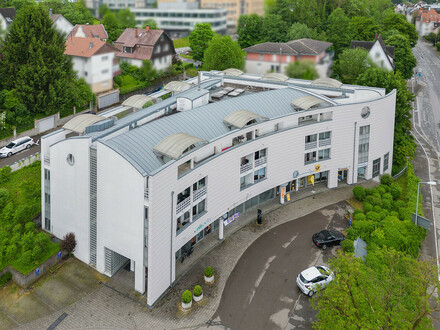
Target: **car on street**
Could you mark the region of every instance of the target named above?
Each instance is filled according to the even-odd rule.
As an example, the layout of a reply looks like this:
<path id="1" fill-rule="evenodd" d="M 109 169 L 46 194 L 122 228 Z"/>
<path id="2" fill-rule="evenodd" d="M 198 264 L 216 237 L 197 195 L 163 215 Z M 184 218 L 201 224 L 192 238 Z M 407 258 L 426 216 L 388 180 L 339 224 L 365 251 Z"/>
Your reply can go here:
<path id="1" fill-rule="evenodd" d="M 334 274 L 328 267 L 324 266 L 313 266 L 301 272 L 297 277 L 296 282 L 301 291 L 306 295 L 310 297 L 315 293 L 321 288 L 325 288 L 328 284 L 334 280 Z"/>
<path id="2" fill-rule="evenodd" d="M 3 157 L 8 157 L 20 151 L 25 149 L 29 149 L 31 146 L 35 144 L 34 140 L 31 138 L 27 136 L 26 136 L 12 141 L 4 147 L 0 149 L 0 157 L 5 158 Z"/>
<path id="3" fill-rule="evenodd" d="M 341 243 L 345 238 L 345 237 L 341 232 L 334 230 L 322 230 L 322 231 L 313 235 L 312 239 L 314 243 L 317 247 L 322 248 L 323 250 L 327 249 L 328 246 L 337 245 Z"/>

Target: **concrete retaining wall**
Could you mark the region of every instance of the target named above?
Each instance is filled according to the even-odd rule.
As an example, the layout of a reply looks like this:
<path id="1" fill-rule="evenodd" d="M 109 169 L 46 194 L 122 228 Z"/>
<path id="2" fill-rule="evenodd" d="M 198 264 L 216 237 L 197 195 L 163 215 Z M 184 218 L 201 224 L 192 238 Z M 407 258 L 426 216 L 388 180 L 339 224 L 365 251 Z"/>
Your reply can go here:
<path id="1" fill-rule="evenodd" d="M 68 253 L 65 251 L 61 251 L 61 256 L 58 252 L 52 256 L 44 262 L 41 265 L 25 275 L 10 266 L 6 267 L 0 272 L 0 276 L 7 272 L 11 272 L 13 281 L 18 285 L 24 288 L 28 287 L 35 282 L 44 275 Z"/>

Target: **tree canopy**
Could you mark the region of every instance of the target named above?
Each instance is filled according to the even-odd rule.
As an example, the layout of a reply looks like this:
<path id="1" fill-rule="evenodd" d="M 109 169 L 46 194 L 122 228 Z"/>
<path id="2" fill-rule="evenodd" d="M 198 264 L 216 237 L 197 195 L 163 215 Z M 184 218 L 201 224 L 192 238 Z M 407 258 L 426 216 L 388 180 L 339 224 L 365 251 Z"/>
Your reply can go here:
<path id="1" fill-rule="evenodd" d="M 199 23 L 195 25 L 194 30 L 190 33 L 189 37 L 190 47 L 192 52 L 192 56 L 195 61 L 203 61 L 205 52 L 208 47 L 208 45 L 215 34 L 212 30 L 210 24 L 206 23 Z"/>
<path id="2" fill-rule="evenodd" d="M 288 41 L 287 38 L 286 31 L 288 28 L 288 24 L 284 21 L 280 15 L 271 14 L 264 18 L 262 28 L 262 32 L 264 36 L 264 41 L 271 42 L 284 42 Z"/>
<path id="3" fill-rule="evenodd" d="M 244 53 L 237 42 L 232 40 L 231 36 L 222 36 L 216 35 L 210 42 L 208 47 L 205 52 L 203 60 L 203 65 L 206 70 L 219 70 L 221 71 L 230 68 L 243 69 L 245 62 L 244 58 L 245 54 Z"/>
<path id="4" fill-rule="evenodd" d="M 255 13 L 250 15 L 242 15 L 239 17 L 237 29 L 238 37 L 237 41 L 242 48 L 246 48 L 259 43 L 263 41 L 262 29 L 262 25 L 263 19 Z"/>
<path id="5" fill-rule="evenodd" d="M 374 66 L 372 62 L 368 57 L 368 51 L 363 48 L 357 48 L 351 49 L 345 49 L 341 54 L 339 58 L 335 64 L 335 70 L 339 77 L 342 82 L 348 84 L 354 84 L 360 74 L 364 73 L 369 67 Z"/>
<path id="6" fill-rule="evenodd" d="M 313 80 L 317 79 L 319 76 L 317 71 L 316 68 L 315 62 L 307 60 L 299 60 L 301 61 L 296 61 L 289 64 L 286 68 L 286 75 L 291 78 L 296 78 L 300 79 Z"/>
<path id="7" fill-rule="evenodd" d="M 395 70 L 400 71 L 405 79 L 410 79 L 413 74 L 413 69 L 417 66 L 417 61 L 415 57 L 412 52 L 409 40 L 404 36 L 400 34 L 395 34 L 388 37 L 385 41 L 387 46 L 394 46 Z"/>
<path id="8" fill-rule="evenodd" d="M 395 13 L 387 15 L 382 22 L 382 29 L 385 31 L 392 30 L 397 30 L 402 34 L 407 37 L 410 43 L 411 47 L 413 47 L 417 44 L 418 37 L 415 26 L 407 21 L 405 16 L 400 14 L 393 14 Z"/>
<path id="9" fill-rule="evenodd" d="M 71 103 L 70 86 L 75 77 L 70 58 L 64 55 L 64 37 L 53 27 L 47 11 L 41 6 L 34 4 L 29 4 L 18 12 L 3 43 L 2 53 L 4 58 L 0 65 L 1 75 L 8 78 L 0 82 L 3 88 L 9 90 L 15 90 L 18 100 L 33 114 L 41 113 L 50 114 L 56 113 Z"/>

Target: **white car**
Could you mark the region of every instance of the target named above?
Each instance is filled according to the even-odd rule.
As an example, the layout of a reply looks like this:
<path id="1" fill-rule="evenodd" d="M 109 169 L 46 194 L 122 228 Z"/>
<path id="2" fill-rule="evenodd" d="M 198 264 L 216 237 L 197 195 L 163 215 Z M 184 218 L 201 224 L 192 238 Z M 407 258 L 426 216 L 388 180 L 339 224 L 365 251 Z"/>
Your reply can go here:
<path id="1" fill-rule="evenodd" d="M 302 292 L 310 297 L 322 287 L 323 288 L 327 286 L 330 282 L 334 280 L 334 274 L 328 267 L 324 266 L 313 266 L 301 272 L 297 277 L 296 282 L 298 286 Z"/>
<path id="2" fill-rule="evenodd" d="M 35 144 L 34 140 L 27 136 L 15 140 L 11 142 L 7 145 L 4 147 L 0 149 L 0 157 L 5 158 L 3 157 L 8 157 L 20 151 L 25 149 L 29 149 L 31 146 Z"/>

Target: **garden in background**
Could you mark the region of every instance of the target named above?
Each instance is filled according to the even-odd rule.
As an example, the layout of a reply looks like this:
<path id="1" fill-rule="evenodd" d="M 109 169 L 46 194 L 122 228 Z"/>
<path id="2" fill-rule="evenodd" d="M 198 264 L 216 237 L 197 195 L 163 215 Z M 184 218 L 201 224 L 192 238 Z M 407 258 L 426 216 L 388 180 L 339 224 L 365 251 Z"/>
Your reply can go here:
<path id="1" fill-rule="evenodd" d="M 41 163 L 37 161 L 28 166 L 14 172 L 8 167 L 4 167 L 0 171 L 0 272 L 7 266 L 11 266 L 23 274 L 27 274 L 51 256 L 60 250 L 60 246 L 51 241 L 49 235 L 36 228 L 36 224 L 33 220 L 41 211 Z"/>
<path id="2" fill-rule="evenodd" d="M 390 175 L 382 175 L 379 186 L 369 189 L 358 186 L 354 187 L 353 192 L 355 199 L 350 201 L 355 208 L 352 225 L 347 231 L 347 239 L 342 242 L 343 249 L 329 264 L 336 276 L 336 280 L 313 299 L 313 307 L 318 310 L 317 320 L 313 326 L 318 329 L 339 328 L 396 328 L 425 328 L 432 328 L 431 314 L 440 308 L 440 302 L 434 293 L 439 289 L 438 270 L 433 260 L 420 260 L 420 247 L 427 234 L 427 230 L 412 223 L 412 214 L 416 209 L 419 178 L 415 175 L 413 167 L 410 163 L 406 172 L 398 179 L 394 181 Z M 364 260 L 355 256 L 353 241 L 359 237 L 367 243 L 367 255 Z M 419 214 L 423 215 L 420 200 Z"/>

